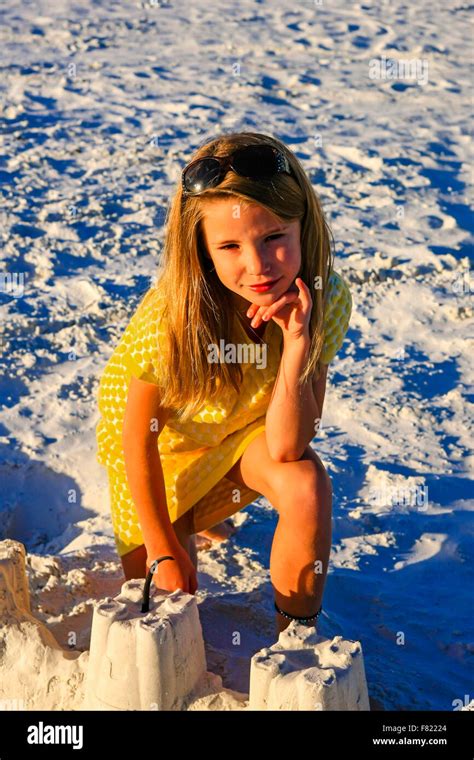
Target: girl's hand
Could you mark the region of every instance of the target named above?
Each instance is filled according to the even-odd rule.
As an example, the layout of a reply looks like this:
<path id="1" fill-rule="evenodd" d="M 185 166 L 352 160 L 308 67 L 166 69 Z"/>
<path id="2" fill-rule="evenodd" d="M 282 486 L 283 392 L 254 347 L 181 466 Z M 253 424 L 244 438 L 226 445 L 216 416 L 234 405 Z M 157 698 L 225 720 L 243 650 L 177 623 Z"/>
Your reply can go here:
<path id="1" fill-rule="evenodd" d="M 180 589 L 185 592 L 190 594 L 194 594 L 198 587 L 197 576 L 196 570 L 189 555 L 178 541 L 170 545 L 160 554 L 173 556 L 175 560 L 165 560 L 159 563 L 156 571 L 153 576 L 153 582 L 158 589 L 171 592 Z M 154 561 L 152 557 L 149 565 L 147 558 L 146 565 L 147 574 L 150 568 L 150 565 Z"/>
<path id="2" fill-rule="evenodd" d="M 271 317 L 282 330 L 285 341 L 295 340 L 303 336 L 309 337 L 309 324 L 311 315 L 312 301 L 309 289 L 301 278 L 297 277 L 293 285 L 274 303 L 269 306 L 260 306 L 252 303 L 247 312 L 247 317 L 253 317 L 250 327 L 257 328 L 264 321 L 268 321 Z"/>

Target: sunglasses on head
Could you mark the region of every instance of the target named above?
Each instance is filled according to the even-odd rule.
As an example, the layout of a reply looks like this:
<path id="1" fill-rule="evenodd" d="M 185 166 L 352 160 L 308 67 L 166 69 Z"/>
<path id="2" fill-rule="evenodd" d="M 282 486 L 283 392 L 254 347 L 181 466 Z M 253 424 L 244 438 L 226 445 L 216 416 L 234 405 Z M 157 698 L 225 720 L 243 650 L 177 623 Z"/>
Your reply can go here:
<path id="1" fill-rule="evenodd" d="M 253 179 L 268 179 L 278 173 L 286 172 L 292 176 L 293 172 L 287 158 L 282 152 L 269 145 L 252 145 L 239 148 L 230 155 L 224 157 L 210 156 L 197 159 L 186 166 L 182 172 L 182 187 L 184 195 L 195 195 L 207 189 L 215 187 L 221 183 L 229 169 L 241 176 Z"/>

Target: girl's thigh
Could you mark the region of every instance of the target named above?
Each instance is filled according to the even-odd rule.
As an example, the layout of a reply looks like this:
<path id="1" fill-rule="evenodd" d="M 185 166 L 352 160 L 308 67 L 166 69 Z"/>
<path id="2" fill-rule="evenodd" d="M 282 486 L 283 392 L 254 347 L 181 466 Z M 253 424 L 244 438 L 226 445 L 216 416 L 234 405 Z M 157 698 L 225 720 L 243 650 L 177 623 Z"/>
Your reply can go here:
<path id="1" fill-rule="evenodd" d="M 322 462 L 314 450 L 308 445 L 300 459 L 292 462 L 277 462 L 270 456 L 267 445 L 265 431 L 261 432 L 248 446 L 242 455 L 227 473 L 226 477 L 240 485 L 253 489 L 265 496 L 272 505 L 278 510 L 279 496 L 292 482 L 297 488 L 308 474 L 313 481 L 315 474 L 328 481 L 329 477 Z"/>
<path id="2" fill-rule="evenodd" d="M 226 478 L 241 486 L 250 488 L 262 494 L 270 500 L 270 498 L 267 492 L 270 488 L 270 481 L 268 469 L 272 464 L 268 457 L 268 452 L 266 444 L 265 431 L 262 431 L 259 435 L 254 438 L 237 461 L 226 474 Z"/>

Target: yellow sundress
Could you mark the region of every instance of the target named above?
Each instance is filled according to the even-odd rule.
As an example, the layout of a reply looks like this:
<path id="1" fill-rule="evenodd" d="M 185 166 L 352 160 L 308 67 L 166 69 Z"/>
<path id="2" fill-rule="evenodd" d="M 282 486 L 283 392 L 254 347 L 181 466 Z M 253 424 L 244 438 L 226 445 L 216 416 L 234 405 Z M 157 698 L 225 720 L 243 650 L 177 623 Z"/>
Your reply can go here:
<path id="1" fill-rule="evenodd" d="M 264 332 L 266 351 L 251 341 L 237 318 L 235 324 L 245 346 L 258 346 L 253 361 L 241 360 L 243 378 L 239 395 L 232 387 L 224 389 L 216 402 L 206 404 L 192 419 L 184 423 L 171 414 L 157 439 L 165 484 L 168 512 L 172 523 L 192 508 L 193 533 L 197 533 L 211 527 L 251 503 L 262 495 L 251 489 L 239 487 L 225 476 L 253 439 L 265 429 L 265 418 L 281 357 L 282 330 L 271 319 Z M 113 530 L 119 557 L 144 544 L 136 510 L 127 482 L 121 438 L 130 375 L 161 386 L 166 380 L 166 368 L 161 360 L 165 326 L 162 312 L 164 300 L 158 284 L 149 289 L 142 299 L 105 367 L 99 383 L 98 404 L 101 417 L 96 428 L 98 462 L 107 468 Z M 333 270 L 329 282 L 329 293 L 324 322 L 325 334 L 322 361 L 329 364 L 341 346 L 348 328 L 352 307 L 351 293 L 344 279 Z"/>

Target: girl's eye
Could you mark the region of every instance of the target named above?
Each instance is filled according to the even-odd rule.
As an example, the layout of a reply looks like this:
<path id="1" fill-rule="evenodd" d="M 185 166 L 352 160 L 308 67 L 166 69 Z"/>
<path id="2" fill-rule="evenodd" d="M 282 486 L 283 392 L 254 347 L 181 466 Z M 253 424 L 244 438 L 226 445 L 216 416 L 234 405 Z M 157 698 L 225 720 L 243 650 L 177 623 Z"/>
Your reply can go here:
<path id="1" fill-rule="evenodd" d="M 277 239 L 281 237 L 283 237 L 283 233 L 276 233 L 272 235 L 271 235 L 266 238 L 266 240 L 270 240 Z M 237 244 L 226 244 L 219 249 L 221 250 L 225 250 L 230 248 L 234 248 Z"/>

